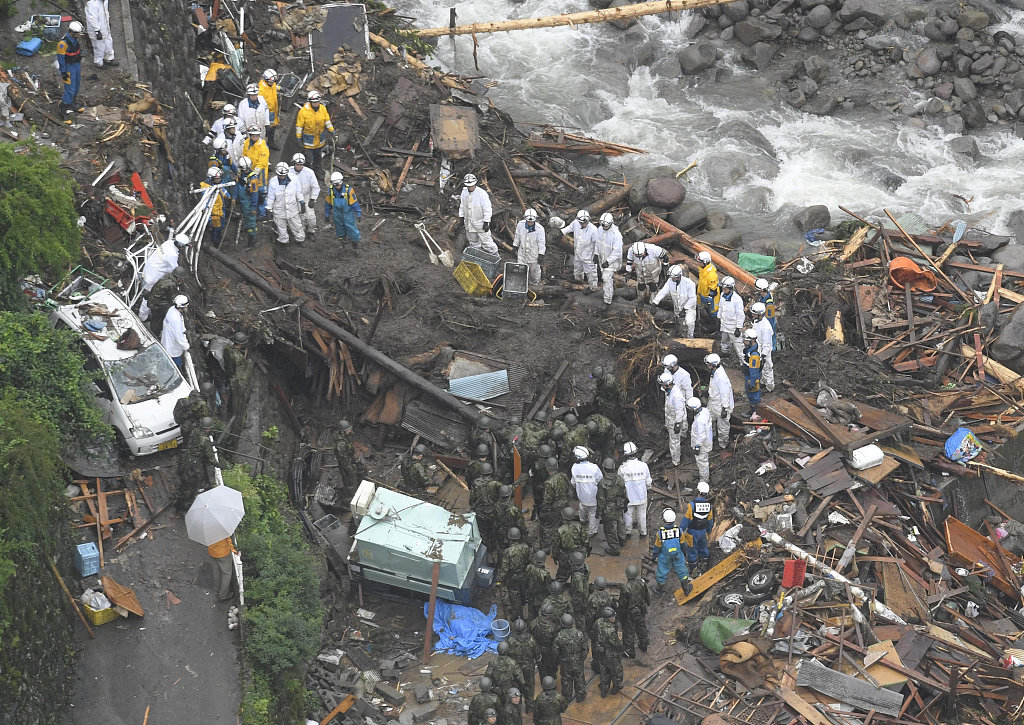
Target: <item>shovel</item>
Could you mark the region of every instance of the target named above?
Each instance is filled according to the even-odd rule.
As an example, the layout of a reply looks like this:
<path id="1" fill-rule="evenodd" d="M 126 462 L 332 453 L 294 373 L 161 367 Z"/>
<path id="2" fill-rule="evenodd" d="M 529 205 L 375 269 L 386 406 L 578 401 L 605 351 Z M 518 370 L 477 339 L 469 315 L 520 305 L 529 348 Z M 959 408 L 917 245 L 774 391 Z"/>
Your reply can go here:
<path id="1" fill-rule="evenodd" d="M 439 262 L 445 266 L 451 268 L 455 266 L 452 254 L 449 250 L 443 250 L 440 246 L 426 230 L 425 226 L 422 222 L 418 222 L 414 226 L 418 230 L 423 241 L 428 250 L 430 262 L 435 265 Z M 431 245 L 438 250 L 436 255 Z"/>

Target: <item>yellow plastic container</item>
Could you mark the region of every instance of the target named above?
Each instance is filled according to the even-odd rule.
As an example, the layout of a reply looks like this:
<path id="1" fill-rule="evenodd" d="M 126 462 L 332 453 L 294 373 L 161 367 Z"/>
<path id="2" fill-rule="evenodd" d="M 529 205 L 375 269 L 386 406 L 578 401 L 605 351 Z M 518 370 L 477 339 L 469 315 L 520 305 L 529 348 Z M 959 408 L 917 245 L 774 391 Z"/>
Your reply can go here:
<path id="1" fill-rule="evenodd" d="M 491 283 L 487 276 L 479 264 L 470 262 L 462 261 L 455 269 L 453 273 L 456 279 L 467 293 L 471 295 L 484 296 L 490 293 L 491 287 Z"/>
<path id="2" fill-rule="evenodd" d="M 116 611 L 113 607 L 101 610 L 95 610 L 83 603 L 82 605 L 85 611 L 85 615 L 94 626 L 99 626 L 117 619 L 118 615 Z"/>

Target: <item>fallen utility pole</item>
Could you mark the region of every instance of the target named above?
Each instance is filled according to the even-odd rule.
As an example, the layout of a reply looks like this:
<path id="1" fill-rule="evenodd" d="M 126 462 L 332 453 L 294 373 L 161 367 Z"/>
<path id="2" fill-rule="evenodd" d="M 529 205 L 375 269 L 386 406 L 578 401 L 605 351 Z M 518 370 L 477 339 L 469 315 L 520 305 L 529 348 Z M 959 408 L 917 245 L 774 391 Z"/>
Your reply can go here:
<path id="1" fill-rule="evenodd" d="M 436 386 L 325 317 L 300 305 L 298 309 L 300 315 L 342 341 L 351 348 L 359 352 L 364 358 L 396 376 L 402 381 L 414 387 L 454 411 L 474 424 L 482 414 L 463 403 L 446 391 Z M 244 280 L 257 287 L 283 303 L 294 302 L 288 294 L 266 281 L 234 259 L 214 248 L 209 248 L 206 253 L 240 276 Z"/>
<path id="2" fill-rule="evenodd" d="M 750 273 L 719 253 L 707 246 L 697 239 L 670 224 L 663 219 L 648 212 L 641 211 L 639 215 L 641 220 L 655 227 L 655 231 L 659 236 L 663 233 L 670 232 L 678 235 L 684 247 L 694 255 L 702 251 L 709 252 L 716 267 L 729 275 L 734 277 L 737 282 L 754 290 L 755 277 Z"/>
<path id="3" fill-rule="evenodd" d="M 676 11 L 682 11 L 726 3 L 731 0 L 654 0 L 626 6 L 541 17 L 517 19 L 494 22 L 484 22 L 452 27 L 439 27 L 424 29 L 413 29 L 409 31 L 421 37 L 439 37 L 449 35 L 471 35 L 525 29 L 566 26 L 573 27 L 577 25 L 603 22 L 621 19 L 633 18 Z"/>

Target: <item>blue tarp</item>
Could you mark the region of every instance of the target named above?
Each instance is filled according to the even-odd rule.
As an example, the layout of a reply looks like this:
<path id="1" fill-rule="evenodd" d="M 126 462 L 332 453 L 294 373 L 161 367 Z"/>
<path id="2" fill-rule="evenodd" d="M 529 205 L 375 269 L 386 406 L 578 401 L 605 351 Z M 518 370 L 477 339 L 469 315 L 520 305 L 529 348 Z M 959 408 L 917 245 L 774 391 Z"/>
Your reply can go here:
<path id="1" fill-rule="evenodd" d="M 475 608 L 458 605 L 440 599 L 436 601 L 433 630 L 440 637 L 433 651 L 464 656 L 473 659 L 489 651 L 496 651 L 498 643 L 491 638 L 491 624 L 496 617 L 497 609 L 496 605 L 492 605 L 487 615 Z M 424 616 L 427 616 L 429 603 L 424 603 Z"/>
<path id="2" fill-rule="evenodd" d="M 961 427 L 956 430 L 954 434 L 947 439 L 944 448 L 944 452 L 947 458 L 954 462 L 963 464 L 979 455 L 983 449 L 981 443 L 969 429 Z"/>

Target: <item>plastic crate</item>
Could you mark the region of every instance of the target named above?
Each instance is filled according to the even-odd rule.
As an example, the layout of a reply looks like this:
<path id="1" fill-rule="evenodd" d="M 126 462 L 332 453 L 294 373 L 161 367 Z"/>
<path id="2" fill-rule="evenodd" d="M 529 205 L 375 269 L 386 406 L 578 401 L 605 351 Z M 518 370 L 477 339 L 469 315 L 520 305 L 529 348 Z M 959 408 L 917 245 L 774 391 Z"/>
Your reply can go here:
<path id="1" fill-rule="evenodd" d="M 97 546 L 93 543 L 89 542 L 77 546 L 74 558 L 74 567 L 81 577 L 94 575 L 99 573 L 99 554 Z"/>
<path id="2" fill-rule="evenodd" d="M 512 262 L 506 262 L 504 265 L 502 299 L 504 301 L 521 301 L 526 298 L 529 292 L 529 265 Z"/>
<path id="3" fill-rule="evenodd" d="M 462 261 L 455 269 L 453 273 L 456 279 L 468 294 L 481 296 L 489 294 L 491 287 L 491 282 L 483 270 L 480 265 L 472 262 Z"/>
<path id="4" fill-rule="evenodd" d="M 83 603 L 82 606 L 86 616 L 94 626 L 100 626 L 106 623 L 116 620 L 119 616 L 113 607 L 101 610 L 95 610 Z"/>
<path id="5" fill-rule="evenodd" d="M 786 588 L 798 587 L 802 585 L 805 577 L 807 564 L 806 561 L 799 559 L 790 559 L 785 561 L 782 582 L 782 586 Z"/>
<path id="6" fill-rule="evenodd" d="M 502 264 L 501 258 L 499 254 L 491 254 L 480 249 L 468 247 L 462 251 L 462 261 L 475 263 L 479 265 L 489 280 L 493 280 L 500 273 Z"/>

